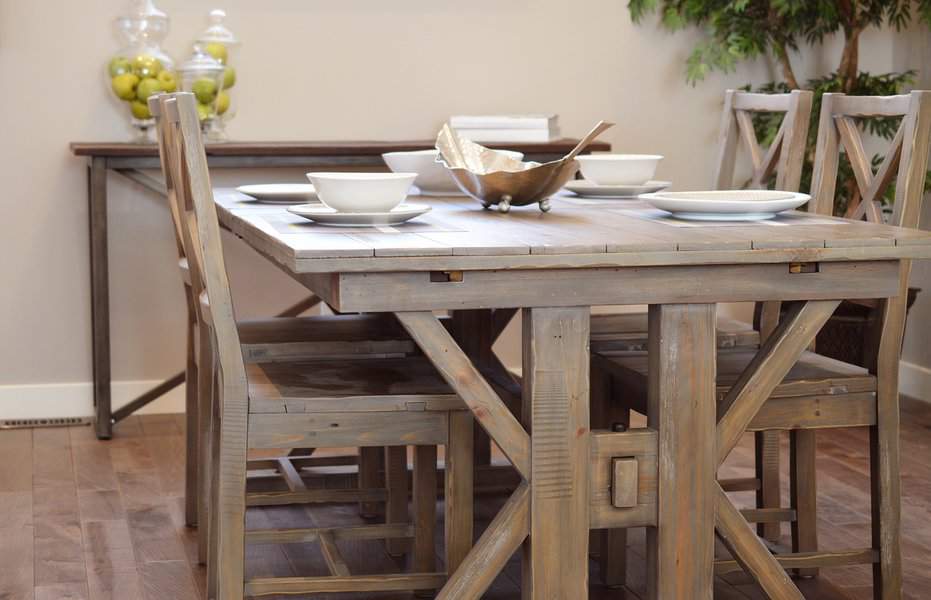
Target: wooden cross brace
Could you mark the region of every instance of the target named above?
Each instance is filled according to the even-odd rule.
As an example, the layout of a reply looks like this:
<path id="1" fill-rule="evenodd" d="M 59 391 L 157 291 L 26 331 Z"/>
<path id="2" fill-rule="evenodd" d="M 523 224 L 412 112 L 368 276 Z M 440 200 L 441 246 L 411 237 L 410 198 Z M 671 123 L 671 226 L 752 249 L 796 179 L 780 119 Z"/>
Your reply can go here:
<path id="1" fill-rule="evenodd" d="M 767 181 L 776 168 L 780 154 L 788 119 L 784 119 L 771 144 L 764 154 L 755 134 L 751 115 L 749 111 L 743 110 L 735 110 L 735 116 L 741 138 L 746 146 L 753 166 L 753 172 L 750 187 L 755 188 L 764 188 Z"/>
<path id="2" fill-rule="evenodd" d="M 764 343 L 758 353 L 738 379 L 718 407 L 717 444 L 717 464 L 722 464 L 763 405 L 812 341 L 839 304 L 840 300 L 821 300 L 795 304 Z M 753 576 L 769 597 L 775 600 L 803 598 L 799 590 L 730 500 L 719 484 L 715 483 L 716 489 L 716 532 L 738 562 Z"/>
<path id="3" fill-rule="evenodd" d="M 854 219 L 864 218 L 868 221 L 882 223 L 880 198 L 896 176 L 902 152 L 905 124 L 903 120 L 878 171 L 874 175 L 871 162 L 864 148 L 861 135 L 854 119 L 848 116 L 835 115 L 834 122 L 854 174 L 861 197 L 860 203 L 850 206 L 847 216 Z"/>

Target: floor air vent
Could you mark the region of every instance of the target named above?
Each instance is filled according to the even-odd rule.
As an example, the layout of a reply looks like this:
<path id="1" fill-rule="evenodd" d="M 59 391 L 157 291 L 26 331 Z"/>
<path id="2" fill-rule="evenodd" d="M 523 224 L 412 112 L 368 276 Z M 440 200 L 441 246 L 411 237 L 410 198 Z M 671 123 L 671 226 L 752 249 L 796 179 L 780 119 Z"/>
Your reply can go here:
<path id="1" fill-rule="evenodd" d="M 34 428 L 45 427 L 59 427 L 68 426 L 89 425 L 92 421 L 92 417 L 63 417 L 59 418 L 14 419 L 8 419 L 0 420 L 0 429 Z"/>

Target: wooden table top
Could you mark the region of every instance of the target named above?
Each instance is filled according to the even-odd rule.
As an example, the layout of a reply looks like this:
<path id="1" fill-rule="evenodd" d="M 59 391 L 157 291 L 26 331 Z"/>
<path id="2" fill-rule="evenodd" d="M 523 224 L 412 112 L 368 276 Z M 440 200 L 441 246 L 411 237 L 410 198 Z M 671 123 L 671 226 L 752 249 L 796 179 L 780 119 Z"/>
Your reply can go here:
<path id="1" fill-rule="evenodd" d="M 473 199 L 462 197 L 409 199 L 417 203 L 429 203 L 434 210 L 402 226 L 374 228 L 346 228 L 317 225 L 290 213 L 281 205 L 259 204 L 231 189 L 215 189 L 220 221 L 242 239 L 294 273 L 608 267 L 873 260 L 890 260 L 902 258 L 931 258 L 931 232 L 796 213 L 772 221 L 735 225 L 695 224 L 647 218 L 656 211 L 639 201 L 593 200 L 554 196 L 552 212 L 542 214 L 536 206 L 515 208 L 507 215 L 485 210 Z"/>
<path id="2" fill-rule="evenodd" d="M 435 148 L 435 140 L 416 140 L 408 141 L 240 141 L 206 144 L 206 154 L 217 156 L 378 156 L 385 152 L 410 151 Z M 157 144 L 148 144 L 109 142 L 72 142 L 69 146 L 75 156 L 110 157 L 154 157 L 158 155 Z M 490 148 L 505 148 L 530 154 L 565 154 L 576 145 L 578 139 L 565 138 L 548 142 L 521 143 L 517 142 L 485 143 Z M 609 151 L 611 147 L 609 143 L 597 141 L 588 146 L 588 151 Z"/>

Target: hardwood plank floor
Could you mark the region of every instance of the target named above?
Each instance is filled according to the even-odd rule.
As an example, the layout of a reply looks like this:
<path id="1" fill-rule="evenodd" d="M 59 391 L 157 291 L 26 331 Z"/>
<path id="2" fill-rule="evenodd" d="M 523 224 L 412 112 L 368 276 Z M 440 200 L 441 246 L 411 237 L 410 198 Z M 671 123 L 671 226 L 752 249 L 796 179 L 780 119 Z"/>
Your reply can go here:
<path id="1" fill-rule="evenodd" d="M 196 564 L 196 533 L 183 525 L 184 420 L 179 414 L 130 418 L 116 427 L 114 440 L 98 443 L 89 427 L 0 431 L 0 600 L 197 600 L 204 597 L 204 569 Z M 818 433 L 819 529 L 821 546 L 827 550 L 869 545 L 869 520 L 867 432 L 861 429 Z M 931 405 L 907 399 L 903 401 L 902 428 L 903 550 L 906 598 L 917 600 L 931 597 Z M 246 569 L 250 576 L 326 575 L 326 563 L 317 544 L 249 546 Z M 355 504 L 318 507 L 276 507 L 250 510 L 246 520 L 249 528 L 362 524 Z M 869 567 L 826 568 L 819 578 L 800 581 L 806 598 L 867 600 L 872 598 Z M 591 561 L 592 600 L 636 600 L 645 594 L 643 529 L 629 532 L 628 586 L 624 589 L 608 589 L 598 583 L 597 561 Z M 338 545 L 352 573 L 385 573 L 402 567 L 403 560 L 390 557 L 379 541 L 340 541 Z M 762 592 L 741 572 L 716 580 L 715 597 L 724 600 L 764 599 Z M 485 596 L 493 600 L 515 600 L 520 597 L 521 560 L 515 555 Z M 722 470 L 722 477 L 752 476 L 752 439 L 747 435 Z M 494 516 L 506 497 L 482 497 L 476 508 L 477 536 Z M 319 595 L 313 598 L 408 599 L 411 594 Z M 743 507 L 753 503 L 752 492 L 734 495 Z M 437 540 L 437 557 L 442 566 L 442 539 Z M 783 543 L 788 543 L 788 526 L 783 527 Z"/>

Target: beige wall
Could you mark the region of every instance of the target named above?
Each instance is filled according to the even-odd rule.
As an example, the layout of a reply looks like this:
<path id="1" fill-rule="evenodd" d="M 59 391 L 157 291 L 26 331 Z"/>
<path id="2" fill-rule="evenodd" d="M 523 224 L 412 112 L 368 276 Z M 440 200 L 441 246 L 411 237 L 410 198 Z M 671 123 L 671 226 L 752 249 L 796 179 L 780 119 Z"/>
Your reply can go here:
<path id="1" fill-rule="evenodd" d="M 621 151 L 665 154 L 659 174 L 684 189 L 707 185 L 722 89 L 770 77 L 766 64 L 746 65 L 727 77 L 716 75 L 694 89 L 683 84 L 683 62 L 693 38 L 685 33 L 671 35 L 651 25 L 633 27 L 623 1 L 473 0 L 459 2 L 358 0 L 234 0 L 224 3 L 232 26 L 244 42 L 237 89 L 239 114 L 230 129 L 238 139 L 361 139 L 430 138 L 450 113 L 557 112 L 566 134 L 579 135 L 601 117 L 619 123 L 606 137 Z M 0 403 L 0 415 L 25 398 L 54 408 L 66 396 L 89 411 L 90 345 L 85 164 L 68 153 L 71 140 L 122 140 L 128 133 L 122 109 L 109 99 L 102 72 L 106 59 L 119 46 L 110 29 L 110 20 L 124 9 L 124 0 L 33 2 L 0 0 L 0 70 L 6 83 L 0 106 L 4 143 L 0 145 L 4 223 L 0 240 Z M 167 213 L 163 201 L 115 175 L 110 178 L 113 379 L 134 383 L 161 378 L 182 366 L 183 306 Z M 300 289 L 237 242 L 230 241 L 229 256 L 240 314 L 269 313 L 296 298 Z M 204 25 L 204 14 L 214 3 L 161 0 L 158 5 L 173 17 L 173 30 L 165 46 L 177 58 Z M 866 41 L 865 68 L 888 71 L 894 55 L 887 38 L 877 34 Z M 216 185 L 264 180 L 301 180 L 301 170 L 272 172 L 217 172 Z M 835 49 L 828 48 L 826 62 L 833 63 Z M 810 68 L 821 68 L 816 56 Z"/>

